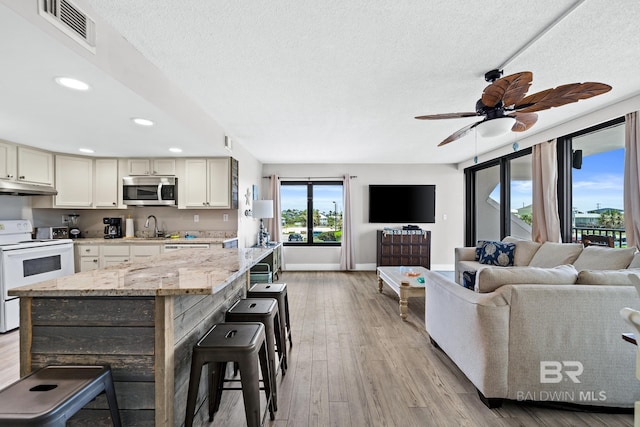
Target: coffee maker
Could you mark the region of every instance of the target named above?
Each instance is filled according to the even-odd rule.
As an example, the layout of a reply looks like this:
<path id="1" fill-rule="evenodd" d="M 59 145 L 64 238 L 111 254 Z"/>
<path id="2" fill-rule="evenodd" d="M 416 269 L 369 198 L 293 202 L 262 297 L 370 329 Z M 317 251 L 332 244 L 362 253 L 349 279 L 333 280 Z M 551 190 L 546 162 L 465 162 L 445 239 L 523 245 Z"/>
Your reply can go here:
<path id="1" fill-rule="evenodd" d="M 118 217 L 119 218 L 111 217 L 102 218 L 105 225 L 104 230 L 104 239 L 122 238 L 122 219 Z"/>

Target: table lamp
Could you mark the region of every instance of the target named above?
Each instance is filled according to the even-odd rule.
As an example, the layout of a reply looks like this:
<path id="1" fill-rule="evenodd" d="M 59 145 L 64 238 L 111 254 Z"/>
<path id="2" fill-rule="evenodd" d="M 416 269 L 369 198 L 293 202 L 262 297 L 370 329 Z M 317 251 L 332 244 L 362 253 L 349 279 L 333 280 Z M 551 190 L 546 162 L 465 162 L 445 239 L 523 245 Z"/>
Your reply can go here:
<path id="1" fill-rule="evenodd" d="M 255 200 L 253 203 L 252 214 L 253 218 L 260 218 L 260 229 L 258 242 L 259 246 L 264 246 L 268 243 L 265 239 L 267 232 L 264 226 L 263 219 L 266 218 L 274 218 L 273 205 L 273 200 Z"/>

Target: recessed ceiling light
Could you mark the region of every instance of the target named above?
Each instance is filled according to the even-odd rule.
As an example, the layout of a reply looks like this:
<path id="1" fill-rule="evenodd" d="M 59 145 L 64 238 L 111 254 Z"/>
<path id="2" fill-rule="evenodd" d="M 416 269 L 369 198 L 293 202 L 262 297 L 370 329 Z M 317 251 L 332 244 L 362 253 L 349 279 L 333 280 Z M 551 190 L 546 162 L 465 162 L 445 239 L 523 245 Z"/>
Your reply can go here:
<path id="1" fill-rule="evenodd" d="M 85 148 L 80 148 L 79 151 L 85 153 L 94 153 L 94 150 L 93 149 Z"/>
<path id="2" fill-rule="evenodd" d="M 181 148 L 173 147 L 168 149 L 170 150 L 169 151 L 176 153 L 181 153 L 183 150 Z"/>
<path id="3" fill-rule="evenodd" d="M 153 126 L 154 124 L 155 123 L 151 120 L 142 118 L 132 118 L 131 120 L 135 123 L 141 126 Z"/>
<path id="4" fill-rule="evenodd" d="M 67 77 L 57 77 L 53 80 L 58 84 L 67 88 L 82 91 L 86 91 L 90 89 L 90 86 L 86 83 L 82 81 L 73 78 Z"/>

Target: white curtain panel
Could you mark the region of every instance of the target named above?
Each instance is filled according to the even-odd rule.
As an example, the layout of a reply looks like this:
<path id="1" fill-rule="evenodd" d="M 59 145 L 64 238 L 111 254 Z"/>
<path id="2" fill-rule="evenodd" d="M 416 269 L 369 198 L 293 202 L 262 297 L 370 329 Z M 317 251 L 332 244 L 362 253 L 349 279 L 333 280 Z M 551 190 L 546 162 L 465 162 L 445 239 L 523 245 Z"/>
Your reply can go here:
<path id="1" fill-rule="evenodd" d="M 533 180 L 533 205 L 532 214 L 533 218 L 532 231 L 532 240 L 538 242 L 561 242 L 560 222 L 558 213 L 557 194 L 557 181 L 558 173 L 557 168 L 556 139 L 545 142 L 533 146 L 532 172 Z"/>
<path id="2" fill-rule="evenodd" d="M 628 247 L 640 247 L 640 151 L 638 147 L 640 135 L 640 123 L 638 119 L 638 112 L 633 112 L 625 115 L 625 154 L 624 177 L 624 215 L 627 244 Z"/>
<path id="3" fill-rule="evenodd" d="M 343 183 L 343 214 L 342 237 L 341 246 L 340 269 L 343 270 L 355 270 L 355 250 L 353 242 L 352 224 L 351 203 L 350 176 L 348 174 L 344 176 Z"/>
<path id="4" fill-rule="evenodd" d="M 269 198 L 273 201 L 274 213 L 274 217 L 267 220 L 267 226 L 270 231 L 272 241 L 280 241 L 282 234 L 281 206 L 280 191 L 280 180 L 278 175 L 271 175 L 269 178 Z"/>

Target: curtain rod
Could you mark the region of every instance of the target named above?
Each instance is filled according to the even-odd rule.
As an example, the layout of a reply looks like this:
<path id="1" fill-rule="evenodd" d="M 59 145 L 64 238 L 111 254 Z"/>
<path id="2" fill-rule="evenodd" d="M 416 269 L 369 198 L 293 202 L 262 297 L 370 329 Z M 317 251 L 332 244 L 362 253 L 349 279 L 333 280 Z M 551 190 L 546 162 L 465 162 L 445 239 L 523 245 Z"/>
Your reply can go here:
<path id="1" fill-rule="evenodd" d="M 327 180 L 330 179 L 334 180 L 339 179 L 343 179 L 344 177 L 345 176 L 333 177 L 311 177 L 306 176 L 302 177 L 277 177 L 281 180 L 285 179 L 286 180 L 319 180 L 323 179 Z M 350 179 L 354 179 L 359 177 L 350 175 Z M 270 176 L 264 176 L 262 177 L 266 179 L 271 178 Z"/>

